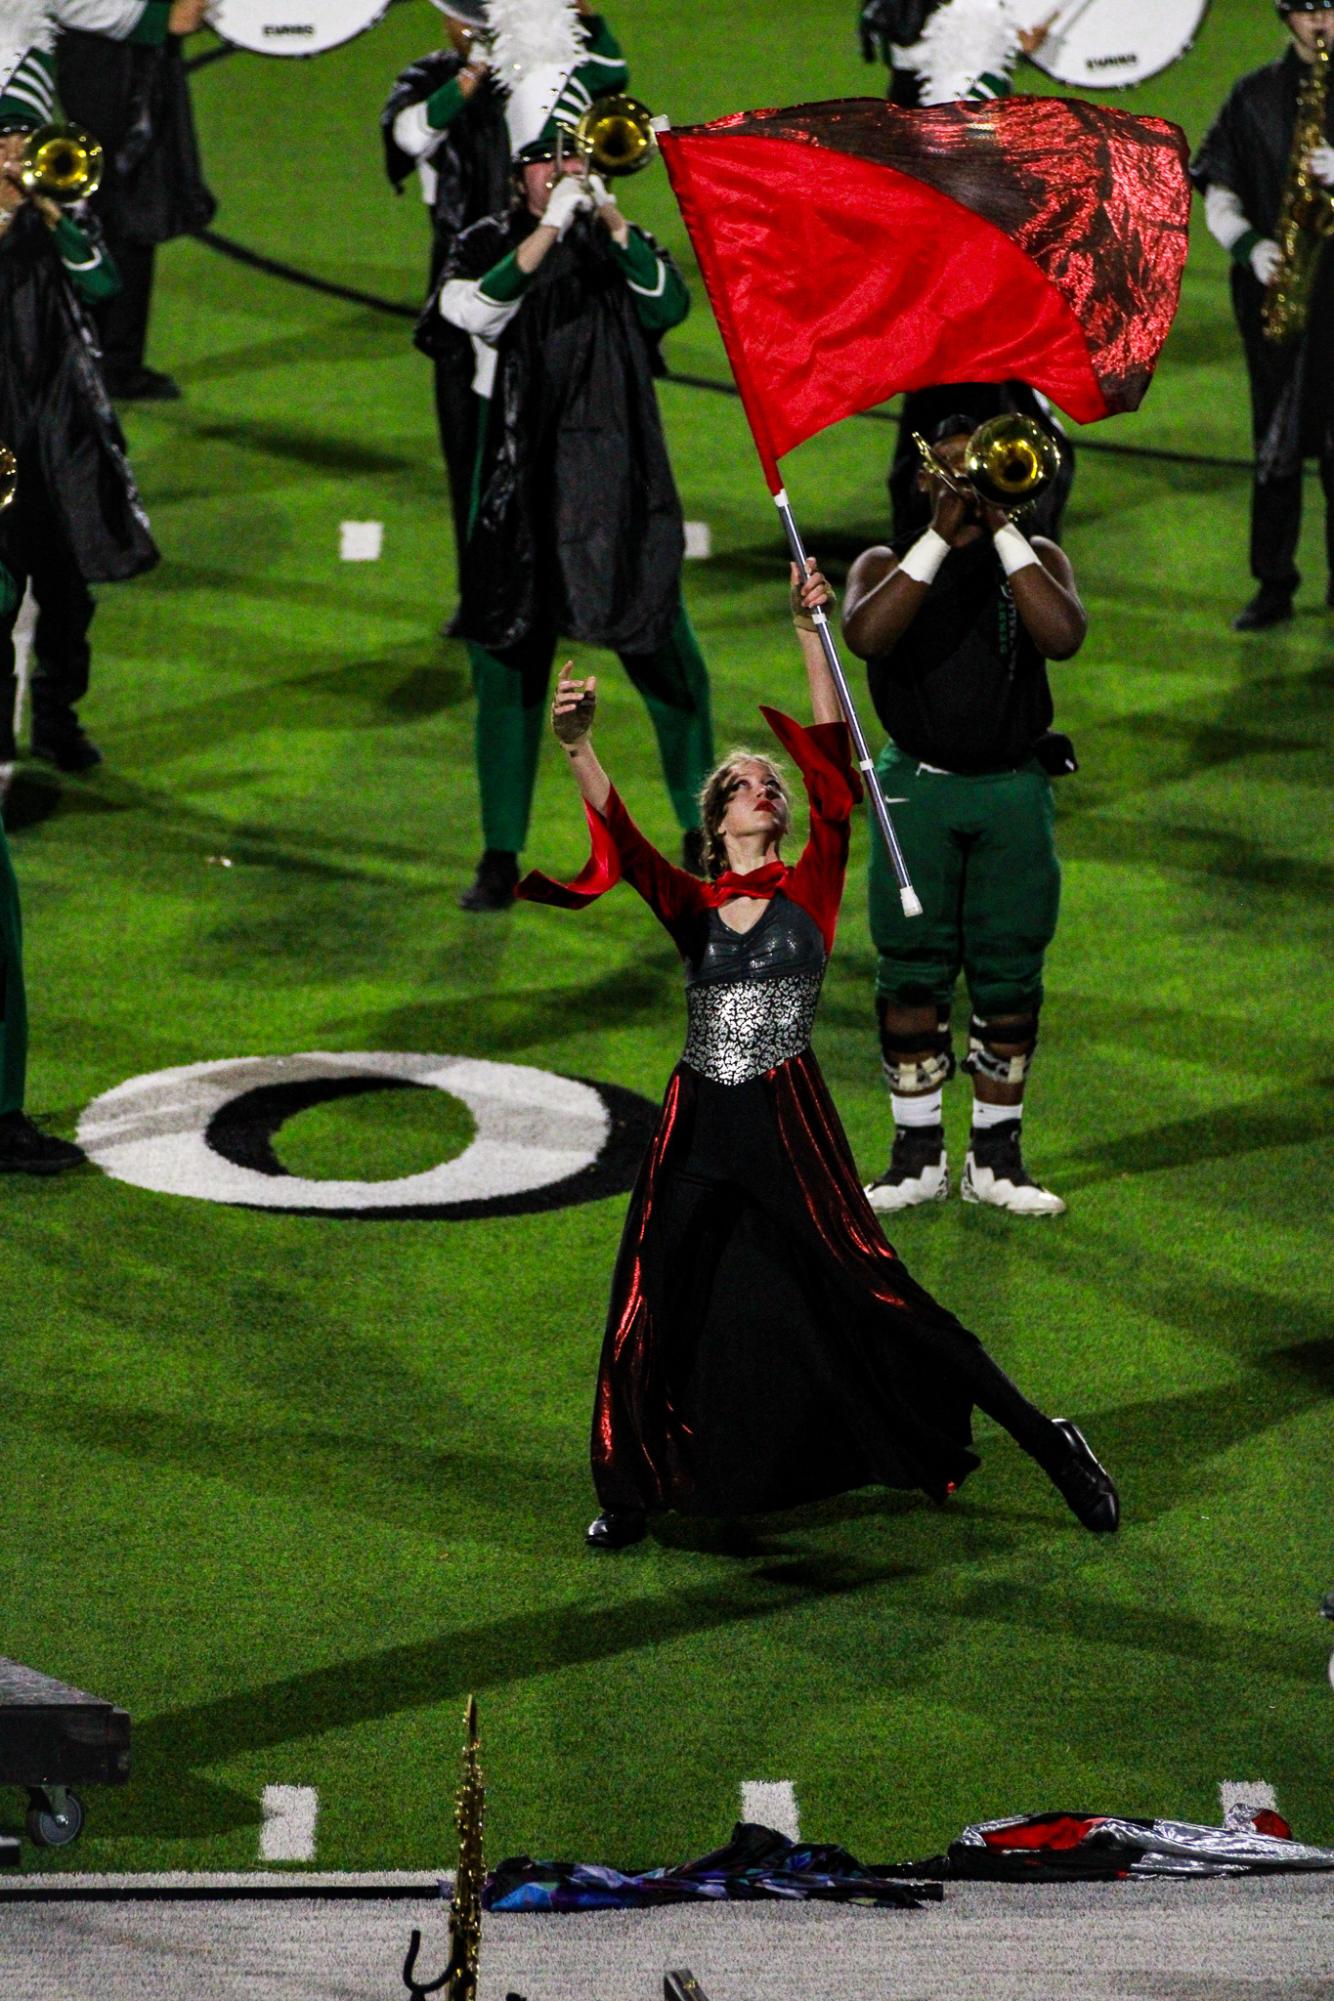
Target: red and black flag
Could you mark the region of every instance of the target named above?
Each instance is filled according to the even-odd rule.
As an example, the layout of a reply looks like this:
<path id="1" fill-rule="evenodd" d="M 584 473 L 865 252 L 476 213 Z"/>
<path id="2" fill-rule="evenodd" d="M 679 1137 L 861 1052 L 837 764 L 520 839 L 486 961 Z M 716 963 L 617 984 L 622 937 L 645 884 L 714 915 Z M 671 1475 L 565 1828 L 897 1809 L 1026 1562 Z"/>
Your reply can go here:
<path id="1" fill-rule="evenodd" d="M 1185 135 L 1172 123 L 1074 100 L 1015 97 L 909 111 L 872 98 L 748 112 L 661 133 L 661 146 L 773 492 L 780 490 L 775 460 L 823 427 L 902 391 L 954 381 L 1024 380 L 1082 423 L 1139 405 L 1175 313 L 1186 252 L 1190 196 Z"/>

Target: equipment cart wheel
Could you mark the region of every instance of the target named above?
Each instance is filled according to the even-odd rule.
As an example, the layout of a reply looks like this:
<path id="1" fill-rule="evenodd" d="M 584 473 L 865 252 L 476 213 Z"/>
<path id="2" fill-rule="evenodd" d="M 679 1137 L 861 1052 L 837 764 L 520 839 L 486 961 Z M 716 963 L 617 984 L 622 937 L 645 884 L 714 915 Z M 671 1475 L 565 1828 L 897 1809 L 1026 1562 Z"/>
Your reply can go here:
<path id="1" fill-rule="evenodd" d="M 64 1847 L 74 1842 L 81 1833 L 85 1818 L 84 1808 L 78 1795 L 65 1787 L 53 1786 L 29 1789 L 29 1807 L 26 1817 L 26 1829 L 31 1842 L 40 1847 Z"/>

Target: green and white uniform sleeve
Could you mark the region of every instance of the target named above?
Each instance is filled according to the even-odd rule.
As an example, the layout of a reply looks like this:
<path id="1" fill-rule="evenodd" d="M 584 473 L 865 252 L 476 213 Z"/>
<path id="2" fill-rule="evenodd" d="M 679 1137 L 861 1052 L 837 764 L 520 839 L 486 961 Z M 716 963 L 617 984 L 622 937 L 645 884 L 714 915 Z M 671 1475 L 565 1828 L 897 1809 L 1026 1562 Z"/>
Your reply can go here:
<path id="1" fill-rule="evenodd" d="M 1245 213 L 1240 199 L 1234 191 L 1215 181 L 1206 188 L 1204 200 L 1207 227 L 1217 242 L 1238 264 L 1249 265 L 1251 252 L 1262 239 L 1262 232 L 1254 227 Z"/>
<path id="2" fill-rule="evenodd" d="M 489 398 L 493 387 L 496 365 L 496 343 L 518 310 L 532 276 L 521 269 L 513 251 L 478 280 L 450 279 L 442 286 L 438 308 L 445 319 L 471 336 L 476 361 L 472 389 L 479 395 Z"/>
<path id="3" fill-rule="evenodd" d="M 427 99 L 407 106 L 395 118 L 392 130 L 394 141 L 403 153 L 416 160 L 422 159 L 434 149 L 444 132 L 459 114 L 468 100 L 456 77 L 449 79 Z"/>
<path id="4" fill-rule="evenodd" d="M 152 46 L 161 45 L 167 38 L 170 0 L 51 0 L 50 12 L 64 29 L 102 35 L 114 40 Z"/>
<path id="5" fill-rule="evenodd" d="M 644 233 L 632 224 L 624 247 L 612 242 L 612 250 L 632 296 L 637 316 L 646 331 L 655 334 L 667 331 L 684 322 L 690 307 L 689 292 L 679 273 L 659 253 Z"/>
<path id="6" fill-rule="evenodd" d="M 104 246 L 93 242 L 69 215 L 64 215 L 53 232 L 53 239 L 67 275 L 80 296 L 89 303 L 100 303 L 117 295 L 121 288 L 119 276 L 114 263 Z"/>

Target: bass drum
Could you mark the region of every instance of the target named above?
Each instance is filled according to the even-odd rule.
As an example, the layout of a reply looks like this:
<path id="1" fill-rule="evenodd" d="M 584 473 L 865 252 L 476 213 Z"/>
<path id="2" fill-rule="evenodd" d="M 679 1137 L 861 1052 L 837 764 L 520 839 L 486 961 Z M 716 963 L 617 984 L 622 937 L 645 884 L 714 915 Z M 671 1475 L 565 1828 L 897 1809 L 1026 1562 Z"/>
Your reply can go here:
<path id="1" fill-rule="evenodd" d="M 238 47 L 264 55 L 290 58 L 317 55 L 347 42 L 374 26 L 386 11 L 390 0 L 215 0 L 209 11 L 209 23 L 223 38 Z"/>
<path id="2" fill-rule="evenodd" d="M 1041 0 L 1029 11 L 1039 21 L 1056 12 L 1047 38 L 1032 59 L 1047 75 L 1067 85 L 1099 89 L 1128 87 L 1152 78 L 1188 52 L 1208 10 L 1209 0 L 1062 0 L 1052 9 Z"/>

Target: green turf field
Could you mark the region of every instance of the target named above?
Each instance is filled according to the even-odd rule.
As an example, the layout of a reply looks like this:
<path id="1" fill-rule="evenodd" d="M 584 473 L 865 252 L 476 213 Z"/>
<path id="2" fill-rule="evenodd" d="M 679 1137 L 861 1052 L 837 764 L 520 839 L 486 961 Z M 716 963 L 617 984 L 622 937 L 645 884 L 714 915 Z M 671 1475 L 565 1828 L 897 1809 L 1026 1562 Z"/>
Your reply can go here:
<path id="1" fill-rule="evenodd" d="M 428 1868 L 445 1858 L 462 1699 L 479 1691 L 490 1785 L 489 1848 L 645 1864 L 677 1860 L 726 1836 L 745 1780 L 791 1780 L 807 1833 L 876 1857 L 931 1852 L 969 1819 L 1050 1806 L 1213 1817 L 1221 1780 L 1267 1780 L 1302 1838 L 1334 1842 L 1328 1640 L 1331 1331 L 1324 1302 L 1330 865 L 1324 734 L 1332 672 L 1313 483 L 1301 616 L 1277 635 L 1243 641 L 1225 623 L 1245 595 L 1246 478 L 1240 471 L 1084 453 L 1067 538 L 1092 615 L 1089 645 L 1058 679 L 1058 720 L 1076 736 L 1084 769 L 1058 793 L 1066 896 L 1028 1122 L 1033 1166 L 1070 1200 L 1067 1218 L 1035 1225 L 951 1203 L 896 1227 L 901 1251 L 1040 1403 L 1078 1417 L 1121 1481 L 1126 1526 L 1110 1544 L 1084 1535 L 1019 1451 L 982 1428 L 985 1466 L 945 1514 L 910 1496 L 867 1492 L 728 1537 L 682 1526 L 613 1561 L 586 1555 L 588 1402 L 623 1198 L 490 1221 L 364 1221 L 261 1213 L 135 1189 L 89 1168 L 50 1184 L 3 1184 L 3 1652 L 124 1703 L 136 1721 L 136 1778 L 126 1793 L 92 1795 L 80 1867 L 253 1867 L 264 1785 L 317 1786 L 323 1866 Z M 27 924 L 34 1045 L 31 1103 L 69 1131 L 89 1101 L 127 1079 L 180 1064 L 305 1051 L 425 1051 L 535 1065 L 656 1097 L 681 1045 L 679 974 L 670 945 L 628 892 L 575 919 L 533 908 L 479 920 L 455 908 L 476 853 L 466 658 L 437 634 L 454 588 L 428 375 L 402 321 L 249 273 L 195 242 L 162 255 L 152 359 L 182 379 L 181 405 L 132 411 L 131 450 L 166 560 L 152 577 L 103 594 L 87 719 L 107 764 L 86 784 L 22 772 L 10 814 Z M 340 282 L 411 302 L 426 265 L 425 215 L 383 182 L 375 117 L 388 82 L 439 24 L 424 0 L 403 0 L 377 31 L 309 65 L 236 56 L 200 72 L 194 95 L 222 231 Z M 687 599 L 710 661 L 722 739 L 755 735 L 757 699 L 800 700 L 777 526 L 735 401 L 668 383 L 661 396 L 687 516 L 711 525 L 714 556 L 687 569 Z M 643 0 L 621 17 L 638 93 L 676 119 L 883 87 L 856 57 L 850 0 L 738 0 L 709 12 Z M 1144 410 L 1102 429 L 1117 442 L 1244 458 L 1249 422 L 1221 255 L 1199 226 L 1179 322 Z M 304 1175 L 398 1176 L 464 1147 L 467 1117 L 440 1094 L 389 1093 L 321 1107 L 286 1126 L 282 1158 Z M 862 827 L 817 1046 L 864 1169 L 881 1166 L 888 1128 L 871 1017 Z M 792 455 L 787 481 L 809 539 L 835 572 L 881 529 L 887 425 L 855 419 Z M 1232 77 L 1279 47 L 1267 6 L 1216 0 L 1195 52 L 1131 100 L 1201 131 Z M 672 835 L 641 708 L 611 665 L 603 753 L 650 832 Z M 553 755 L 542 780 L 530 857 L 558 870 L 581 861 L 581 816 Z M 667 349 L 676 370 L 722 378 L 720 342 L 702 300 Z M 626 206 L 688 255 L 660 169 L 634 186 Z M 384 522 L 379 563 L 339 561 L 343 520 Z M 967 1096 L 956 1085 L 947 1115 L 961 1160 Z"/>

